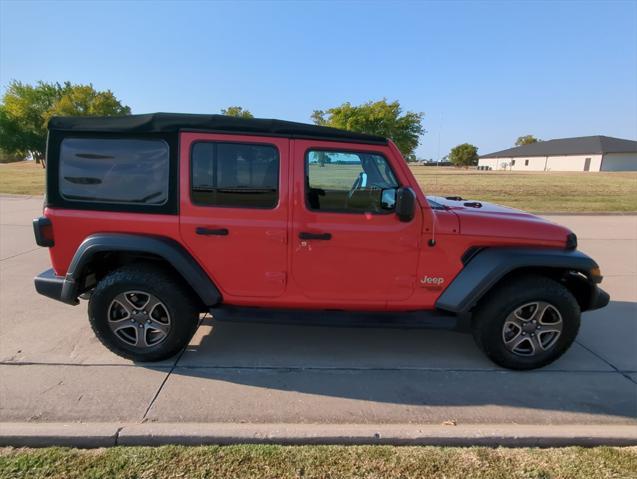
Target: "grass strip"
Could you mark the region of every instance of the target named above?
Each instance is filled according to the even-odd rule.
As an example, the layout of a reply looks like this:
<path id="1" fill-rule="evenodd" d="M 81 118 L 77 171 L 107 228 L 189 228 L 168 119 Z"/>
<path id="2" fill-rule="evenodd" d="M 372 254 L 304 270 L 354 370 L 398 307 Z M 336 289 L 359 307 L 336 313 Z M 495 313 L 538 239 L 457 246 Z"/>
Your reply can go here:
<path id="1" fill-rule="evenodd" d="M 412 166 L 411 169 L 426 195 L 451 196 L 459 195 L 467 199 L 487 201 L 532 212 L 595 213 L 618 213 L 637 212 L 637 172 L 487 172 L 439 167 Z M 0 193 L 35 195 L 43 195 L 45 175 L 41 166 L 31 161 L 24 161 L 19 163 L 0 164 Z M 343 176 L 343 172 L 338 170 L 330 171 L 330 167 L 326 165 L 321 174 L 326 178 Z"/>
<path id="2" fill-rule="evenodd" d="M 454 448 L 432 447 L 354 446 L 307 446 L 237 445 L 196 447 L 173 446 L 155 447 L 120 447 L 86 450 L 63 448 L 24 449 L 0 448 L 0 478 L 182 478 L 355 478 L 419 478 L 438 477 L 447 479 L 524 478 L 550 479 L 583 478 L 637 478 L 637 447 L 615 448 L 608 447 L 586 448 L 575 447 L 546 449 L 526 448 Z"/>

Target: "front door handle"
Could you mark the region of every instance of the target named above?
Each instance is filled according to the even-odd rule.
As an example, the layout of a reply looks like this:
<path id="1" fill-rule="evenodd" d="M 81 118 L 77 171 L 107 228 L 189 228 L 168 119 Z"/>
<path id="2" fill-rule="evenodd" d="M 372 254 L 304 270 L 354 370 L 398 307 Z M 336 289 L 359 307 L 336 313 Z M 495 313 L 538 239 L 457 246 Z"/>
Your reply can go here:
<path id="1" fill-rule="evenodd" d="M 300 232 L 299 235 L 299 239 L 306 240 L 330 240 L 333 236 L 329 233 L 316 233 L 304 232 Z"/>
<path id="2" fill-rule="evenodd" d="M 211 235 L 226 236 L 229 234 L 229 230 L 226 228 L 213 228 L 201 227 L 197 227 L 196 230 L 196 234 L 201 235 Z"/>

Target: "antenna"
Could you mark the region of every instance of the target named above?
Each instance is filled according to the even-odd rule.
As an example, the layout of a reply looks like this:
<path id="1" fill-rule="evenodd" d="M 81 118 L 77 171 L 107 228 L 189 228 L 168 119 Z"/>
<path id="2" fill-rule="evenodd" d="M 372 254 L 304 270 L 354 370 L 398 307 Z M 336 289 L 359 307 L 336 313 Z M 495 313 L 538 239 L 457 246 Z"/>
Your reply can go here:
<path id="1" fill-rule="evenodd" d="M 436 245 L 435 234 L 436 225 L 437 219 L 437 215 L 435 214 L 435 210 L 431 210 L 433 211 L 432 220 L 433 218 L 432 225 L 432 235 L 428 242 L 428 246 L 432 247 Z"/>

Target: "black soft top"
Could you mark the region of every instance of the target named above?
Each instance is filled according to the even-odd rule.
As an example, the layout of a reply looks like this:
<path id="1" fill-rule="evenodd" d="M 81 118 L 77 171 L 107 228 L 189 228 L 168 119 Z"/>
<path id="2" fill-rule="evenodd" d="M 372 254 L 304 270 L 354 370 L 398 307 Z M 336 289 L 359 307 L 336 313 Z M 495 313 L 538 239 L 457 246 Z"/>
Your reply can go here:
<path id="1" fill-rule="evenodd" d="M 386 144 L 388 139 L 380 136 L 371 135 L 315 125 L 272 119 L 249 119 L 213 114 L 152 113 L 136 115 L 103 117 L 80 117 L 76 116 L 56 117 L 51 118 L 48 125 L 49 130 L 73 132 L 118 133 L 128 134 L 143 133 L 163 133 L 176 132 L 182 130 L 199 130 L 224 133 L 256 134 L 281 137 L 349 141 L 363 143 Z"/>

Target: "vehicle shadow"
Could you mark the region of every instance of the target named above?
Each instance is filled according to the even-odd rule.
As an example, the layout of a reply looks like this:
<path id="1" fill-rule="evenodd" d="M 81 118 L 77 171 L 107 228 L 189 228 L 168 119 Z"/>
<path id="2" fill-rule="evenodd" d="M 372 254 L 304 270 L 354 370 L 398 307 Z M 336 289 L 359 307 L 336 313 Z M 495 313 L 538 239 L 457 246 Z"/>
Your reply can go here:
<path id="1" fill-rule="evenodd" d="M 171 381 L 179 382 L 181 377 L 208 380 L 211 384 L 200 383 L 202 388 L 210 387 L 213 395 L 216 381 L 278 391 L 287 391 L 328 397 L 417 406 L 504 406 L 637 418 L 637 386 L 588 349 L 577 343 L 557 362 L 541 370 L 522 372 L 504 370 L 491 363 L 474 344 L 471 335 L 449 331 L 418 329 L 328 327 L 229 322 L 217 322 L 208 316 L 203 321 L 193 340 L 179 359 L 172 373 Z M 629 314 L 637 305 L 629 302 L 611 302 L 604 312 L 585 313 L 583 323 L 609 322 Z M 617 334 L 618 342 L 623 334 L 619 330 Z"/>

